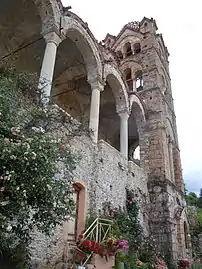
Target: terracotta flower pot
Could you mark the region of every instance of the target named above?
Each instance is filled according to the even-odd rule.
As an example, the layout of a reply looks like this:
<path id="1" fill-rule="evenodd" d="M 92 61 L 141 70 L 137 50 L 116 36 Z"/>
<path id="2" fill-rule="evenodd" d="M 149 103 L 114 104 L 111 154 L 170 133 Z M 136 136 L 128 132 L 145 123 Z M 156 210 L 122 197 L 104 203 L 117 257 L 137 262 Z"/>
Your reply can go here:
<path id="1" fill-rule="evenodd" d="M 73 260 L 78 263 L 81 264 L 84 262 L 87 257 L 86 253 L 84 252 L 78 248 L 76 248 L 73 255 Z"/>
<path id="2" fill-rule="evenodd" d="M 104 247 L 100 247 L 99 250 L 99 255 L 102 257 L 107 256 L 108 252 Z"/>

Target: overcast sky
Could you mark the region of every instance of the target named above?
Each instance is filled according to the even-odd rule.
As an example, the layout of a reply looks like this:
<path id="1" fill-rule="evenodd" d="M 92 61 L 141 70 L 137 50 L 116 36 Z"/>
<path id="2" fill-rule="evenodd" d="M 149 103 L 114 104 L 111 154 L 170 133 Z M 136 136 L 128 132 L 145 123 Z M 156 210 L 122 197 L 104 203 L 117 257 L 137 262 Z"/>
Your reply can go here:
<path id="1" fill-rule="evenodd" d="M 97 1 L 93 0 L 62 0 L 65 6 L 72 5 L 72 11 L 82 18 L 88 25 L 97 40 L 102 40 L 108 32 L 109 33 L 116 36 L 123 26 L 130 21 L 140 21 L 144 16 L 155 19 L 160 33 L 162 33 L 166 45 L 170 53 L 170 69 L 173 95 L 177 120 L 178 131 L 183 171 L 184 177 L 188 190 L 198 192 L 202 185 L 202 90 L 202 28 L 201 15 L 202 5 L 201 0 L 171 0 L 167 1 L 161 0 L 145 0 L 141 1 L 129 0 L 122 1 L 108 0 Z"/>

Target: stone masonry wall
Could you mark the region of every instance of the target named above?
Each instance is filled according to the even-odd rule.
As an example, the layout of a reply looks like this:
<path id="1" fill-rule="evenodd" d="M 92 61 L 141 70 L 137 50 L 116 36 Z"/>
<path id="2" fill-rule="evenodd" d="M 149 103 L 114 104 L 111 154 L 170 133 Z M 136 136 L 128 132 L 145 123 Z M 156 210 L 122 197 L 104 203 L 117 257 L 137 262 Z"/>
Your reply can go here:
<path id="1" fill-rule="evenodd" d="M 140 190 L 142 200 L 142 204 L 145 204 L 145 200 L 148 196 L 147 189 L 147 177 L 139 166 L 132 162 L 128 162 L 117 150 L 103 140 L 99 141 L 97 145 L 92 143 L 91 139 L 85 132 L 80 135 L 74 136 L 69 142 L 72 149 L 75 153 L 79 154 L 80 159 L 74 173 L 75 181 L 83 182 L 86 193 L 86 213 L 93 210 L 93 211 L 98 213 L 102 208 L 102 202 L 111 202 L 114 207 L 125 206 L 125 188 L 128 187 L 136 190 Z M 61 227 L 58 226 L 52 238 L 47 238 L 36 231 L 33 236 L 34 239 L 30 248 L 32 255 L 33 263 L 40 264 L 44 264 L 48 262 L 51 264 L 61 263 L 64 258 L 64 253 L 67 252 L 68 246 L 67 242 L 68 224 L 65 224 Z M 59 118 L 62 112 L 63 118 L 63 124 L 57 129 L 57 133 L 64 136 L 67 132 L 70 117 L 63 111 L 55 106 L 55 112 Z M 146 210 L 143 206 L 140 215 L 140 220 L 144 228 L 145 232 L 147 232 L 147 221 Z M 74 120 L 70 125 L 78 125 Z M 66 118 L 66 124 L 64 121 L 64 115 Z M 56 125 L 57 125 L 60 120 L 58 120 Z"/>

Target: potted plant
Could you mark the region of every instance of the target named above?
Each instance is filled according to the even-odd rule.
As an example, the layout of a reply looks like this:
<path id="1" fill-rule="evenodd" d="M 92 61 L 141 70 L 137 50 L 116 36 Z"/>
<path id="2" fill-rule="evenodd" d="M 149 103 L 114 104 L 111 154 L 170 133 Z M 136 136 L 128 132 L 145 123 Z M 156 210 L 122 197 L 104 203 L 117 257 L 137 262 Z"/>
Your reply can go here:
<path id="1" fill-rule="evenodd" d="M 185 259 L 182 259 L 178 261 L 178 269 L 180 269 L 189 268 L 190 264 L 190 262 L 189 261 Z"/>
<path id="2" fill-rule="evenodd" d="M 83 235 L 80 235 L 76 244 L 77 246 L 76 250 L 75 251 L 75 255 L 74 260 L 80 263 L 81 264 L 86 259 L 90 260 L 89 254 L 91 257 L 93 253 L 98 254 L 99 250 L 99 244 L 93 240 L 89 240 L 85 239 Z"/>
<path id="3" fill-rule="evenodd" d="M 106 258 L 107 254 L 109 256 L 115 256 L 118 252 L 125 251 L 127 248 L 128 250 L 128 241 L 126 240 L 116 240 L 108 239 L 104 241 L 100 244 L 99 251 L 99 255 L 103 257 L 104 255 Z"/>

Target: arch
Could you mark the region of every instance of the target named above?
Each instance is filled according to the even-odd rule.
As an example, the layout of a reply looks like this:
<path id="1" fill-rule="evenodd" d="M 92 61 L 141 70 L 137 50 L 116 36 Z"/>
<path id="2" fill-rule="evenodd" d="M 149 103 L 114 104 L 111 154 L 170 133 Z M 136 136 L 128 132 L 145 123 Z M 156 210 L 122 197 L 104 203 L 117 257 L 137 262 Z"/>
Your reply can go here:
<path id="1" fill-rule="evenodd" d="M 142 123 L 145 122 L 145 114 L 144 109 L 139 98 L 134 94 L 135 95 L 131 95 L 131 103 L 130 116 L 128 120 L 128 154 L 129 160 L 133 161 L 137 164 L 140 165 L 140 159 L 142 155 L 142 134 L 143 136 L 142 129 Z M 135 154 L 138 150 L 139 154 L 138 158 L 136 158 Z"/>
<path id="2" fill-rule="evenodd" d="M 173 127 L 170 119 L 167 117 L 164 124 L 165 124 L 166 130 L 167 137 L 168 136 L 170 136 L 171 142 L 172 140 L 175 144 L 176 143 L 176 139 L 175 139 Z"/>
<path id="3" fill-rule="evenodd" d="M 100 56 L 98 48 L 95 43 L 95 42 L 87 32 L 79 23 L 74 20 L 70 18 L 65 17 L 64 20 L 64 28 L 63 32 L 65 36 L 71 39 L 75 43 L 82 55 L 83 56 L 87 71 L 88 80 L 91 80 L 97 76 L 98 76 L 102 77 L 102 65 Z"/>
<path id="4" fill-rule="evenodd" d="M 143 38 L 142 34 L 141 34 L 137 32 L 133 32 L 133 34 L 128 33 L 128 35 L 126 36 L 124 35 L 119 37 L 113 45 L 112 47 L 114 50 L 118 50 L 124 46 L 122 45 L 128 41 L 129 43 L 129 41 L 134 43 L 138 42 L 142 42 L 141 41 Z"/>
<path id="5" fill-rule="evenodd" d="M 126 87 L 120 73 L 112 66 L 108 64 L 105 64 L 104 67 L 104 77 L 105 79 L 109 84 L 112 89 L 116 102 L 116 107 L 117 113 L 121 112 L 122 111 L 128 111 L 129 107 L 129 103 L 128 96 L 127 92 Z"/>
<path id="6" fill-rule="evenodd" d="M 163 77 L 164 81 L 164 86 L 167 90 L 169 88 L 168 77 L 165 70 L 163 69 L 165 68 L 161 68 L 161 76 Z"/>
<path id="7" fill-rule="evenodd" d="M 146 121 L 145 114 L 145 110 L 140 100 L 137 95 L 133 94 L 135 95 L 132 95 L 131 100 L 130 111 L 130 115 L 132 112 L 133 114 L 135 110 L 136 114 L 137 115 L 134 115 L 145 122 Z"/>
<path id="8" fill-rule="evenodd" d="M 168 157 L 168 168 L 167 175 L 170 180 L 175 183 L 176 179 L 175 170 L 175 166 L 174 149 L 173 151 L 174 147 L 175 139 L 173 130 L 172 125 L 169 118 L 167 117 L 165 122 L 166 132 L 166 137 L 167 143 L 166 145 L 167 149 L 164 149 L 167 151 Z"/>
<path id="9" fill-rule="evenodd" d="M 131 60 L 126 59 L 125 62 L 124 60 L 120 66 L 120 68 L 123 74 L 125 69 L 126 70 L 128 68 L 132 69 L 131 70 L 132 75 L 132 79 L 136 78 L 135 77 L 135 73 L 139 70 L 142 70 L 143 68 L 140 64 L 135 61 L 136 60 L 130 59 Z"/>

